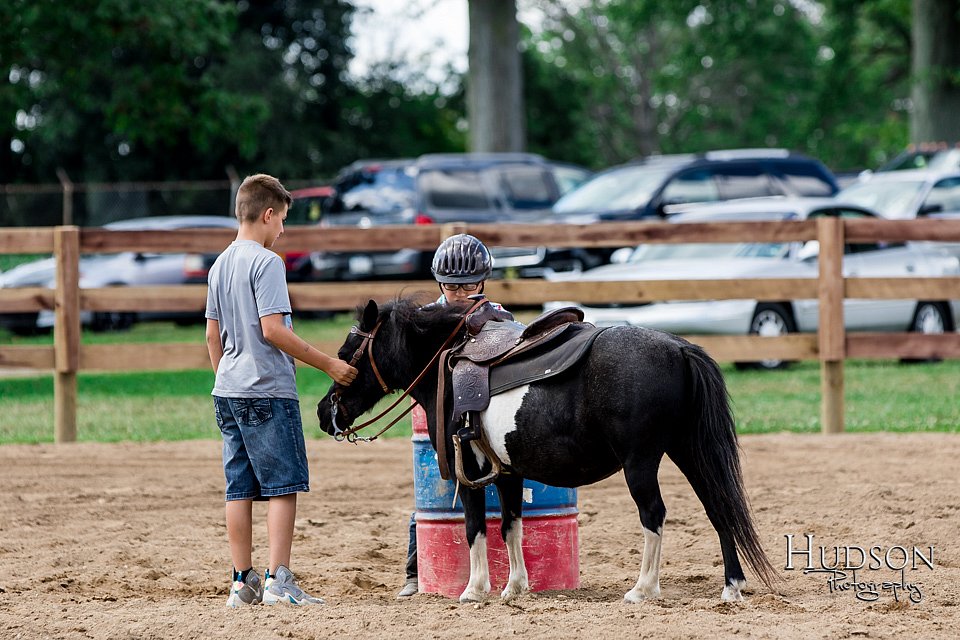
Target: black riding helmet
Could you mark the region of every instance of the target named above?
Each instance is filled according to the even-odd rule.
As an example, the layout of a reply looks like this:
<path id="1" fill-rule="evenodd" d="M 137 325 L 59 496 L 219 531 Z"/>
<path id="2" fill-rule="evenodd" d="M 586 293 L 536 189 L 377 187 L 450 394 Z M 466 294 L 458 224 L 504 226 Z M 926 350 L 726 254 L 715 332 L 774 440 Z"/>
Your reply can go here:
<path id="1" fill-rule="evenodd" d="M 493 259 L 485 245 L 477 238 L 468 234 L 456 234 L 443 241 L 437 249 L 433 258 L 431 270 L 438 283 L 478 283 L 488 279 L 492 272 Z"/>

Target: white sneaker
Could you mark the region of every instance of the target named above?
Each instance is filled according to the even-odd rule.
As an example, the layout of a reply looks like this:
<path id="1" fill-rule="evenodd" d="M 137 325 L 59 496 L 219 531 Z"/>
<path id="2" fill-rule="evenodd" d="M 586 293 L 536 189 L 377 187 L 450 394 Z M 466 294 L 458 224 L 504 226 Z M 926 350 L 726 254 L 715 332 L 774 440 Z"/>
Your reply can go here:
<path id="1" fill-rule="evenodd" d="M 397 599 L 409 598 L 418 593 L 418 581 L 408 581 L 404 586 L 397 594 Z"/>
<path id="2" fill-rule="evenodd" d="M 234 579 L 230 594 L 225 605 L 230 608 L 238 608 L 243 606 L 259 604 L 261 602 L 263 594 L 263 589 L 260 578 L 256 571 L 251 569 L 248 573 L 244 581 Z M 234 578 L 238 575 L 234 573 Z"/>
<path id="3" fill-rule="evenodd" d="M 281 603 L 296 605 L 321 605 L 325 603 L 323 599 L 309 595 L 298 586 L 292 573 L 287 567 L 279 565 L 276 576 L 271 576 L 267 570 L 262 600 L 263 604 L 270 605 Z"/>

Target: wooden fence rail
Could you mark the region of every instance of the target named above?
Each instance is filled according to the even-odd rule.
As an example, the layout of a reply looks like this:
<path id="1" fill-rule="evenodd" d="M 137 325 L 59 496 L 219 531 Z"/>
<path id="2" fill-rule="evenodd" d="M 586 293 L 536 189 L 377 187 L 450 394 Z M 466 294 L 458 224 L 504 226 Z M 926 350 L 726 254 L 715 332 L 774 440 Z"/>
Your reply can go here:
<path id="1" fill-rule="evenodd" d="M 844 243 L 911 240 L 960 242 L 960 220 L 877 221 L 822 218 L 805 221 L 675 224 L 634 222 L 593 225 L 456 225 L 336 229 L 289 227 L 281 242 L 282 250 L 380 251 L 411 248 L 431 251 L 452 232 L 471 232 L 490 246 L 615 247 L 642 243 L 721 242 L 777 242 L 819 240 L 820 248 L 818 279 L 693 280 L 594 282 L 550 282 L 538 279 L 489 281 L 487 295 L 507 305 L 534 304 L 555 300 L 575 300 L 585 304 L 610 302 L 635 303 L 663 300 L 745 299 L 774 300 L 819 299 L 819 332 L 770 338 L 755 336 L 686 336 L 721 361 L 752 361 L 760 359 L 819 360 L 821 364 L 821 415 L 823 432 L 843 431 L 843 365 L 846 358 L 960 358 L 960 334 L 926 335 L 907 333 L 846 333 L 843 321 L 843 298 L 960 300 L 960 277 L 930 278 L 844 278 L 841 270 Z M 68 443 L 76 439 L 76 376 L 78 371 L 177 370 L 210 366 L 204 344 L 83 345 L 80 340 L 80 311 L 190 311 L 202 314 L 207 293 L 204 285 L 79 289 L 79 258 L 81 254 L 127 251 L 219 253 L 236 234 L 231 230 L 176 231 L 114 231 L 57 227 L 53 228 L 0 229 L 0 253 L 53 253 L 57 262 L 56 288 L 0 289 L 0 310 L 5 313 L 53 310 L 56 315 L 54 346 L 0 345 L 0 367 L 30 367 L 55 371 L 55 441 Z M 349 309 L 368 299 L 388 300 L 401 292 L 436 291 L 433 281 L 345 283 L 341 282 L 290 284 L 290 297 L 295 310 Z M 329 353 L 338 350 L 339 342 L 316 345 Z"/>

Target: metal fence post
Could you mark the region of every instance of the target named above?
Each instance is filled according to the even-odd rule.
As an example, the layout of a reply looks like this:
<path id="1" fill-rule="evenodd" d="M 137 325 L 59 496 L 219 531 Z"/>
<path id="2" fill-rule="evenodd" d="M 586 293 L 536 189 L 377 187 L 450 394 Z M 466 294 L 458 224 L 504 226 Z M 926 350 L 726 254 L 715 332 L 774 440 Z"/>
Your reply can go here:
<path id="1" fill-rule="evenodd" d="M 56 173 L 61 185 L 63 194 L 62 213 L 62 225 L 68 226 L 73 224 L 73 200 L 74 186 L 65 170 L 61 168 L 57 168 Z"/>

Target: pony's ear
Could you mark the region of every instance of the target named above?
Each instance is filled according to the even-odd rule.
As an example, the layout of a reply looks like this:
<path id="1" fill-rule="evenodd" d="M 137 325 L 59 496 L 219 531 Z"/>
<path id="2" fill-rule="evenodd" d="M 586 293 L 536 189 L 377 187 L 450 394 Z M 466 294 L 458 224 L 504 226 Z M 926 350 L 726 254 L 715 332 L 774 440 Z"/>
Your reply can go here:
<path id="1" fill-rule="evenodd" d="M 361 322 L 361 330 L 370 331 L 376 323 L 378 319 L 379 312 L 377 304 L 374 300 L 370 299 L 368 302 L 363 312 Z"/>

